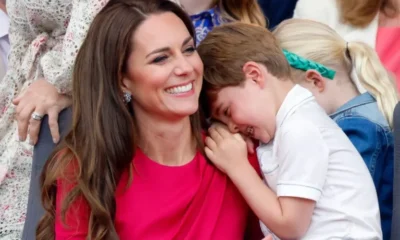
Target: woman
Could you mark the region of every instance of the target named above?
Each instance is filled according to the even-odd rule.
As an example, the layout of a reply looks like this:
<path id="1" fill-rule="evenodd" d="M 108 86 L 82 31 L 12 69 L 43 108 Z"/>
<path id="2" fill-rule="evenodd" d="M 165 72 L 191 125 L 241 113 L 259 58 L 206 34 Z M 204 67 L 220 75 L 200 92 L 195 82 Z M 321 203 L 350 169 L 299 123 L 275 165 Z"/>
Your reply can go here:
<path id="1" fill-rule="evenodd" d="M 52 158 L 47 162 L 42 176 L 43 198 L 46 214 L 38 226 L 37 239 L 169 239 L 243 239 L 249 209 L 237 190 L 225 175 L 208 162 L 202 154 L 203 146 L 198 108 L 198 99 L 202 84 L 203 65 L 195 49 L 195 34 L 190 20 L 179 6 L 169 1 L 152 0 L 122 1 L 110 1 L 95 18 L 76 60 L 73 78 L 73 122 L 71 131 Z"/>
<path id="2" fill-rule="evenodd" d="M 375 48 L 381 60 L 387 69 L 392 72 L 396 80 L 399 90 L 400 72 L 400 52 L 396 50 L 400 48 L 400 43 L 398 40 L 400 37 L 400 0 L 351 0 L 329 0 L 325 1 L 315 0 L 299 0 L 295 9 L 294 18 L 304 18 L 319 21 L 328 25 L 337 31 L 346 41 L 361 41 L 366 43 Z"/>
<path id="3" fill-rule="evenodd" d="M 181 4 L 187 12 L 194 14 L 191 18 L 193 23 L 196 27 L 196 39 L 201 40 L 204 36 L 204 34 L 208 32 L 216 25 L 221 24 L 226 21 L 215 21 L 212 19 L 234 19 L 239 21 L 250 22 L 256 24 L 265 25 L 262 14 L 257 4 L 256 0 L 240 0 L 238 5 L 236 0 L 222 0 L 218 2 L 211 0 L 191 1 L 181 0 Z M 39 175 L 41 174 L 43 166 L 54 148 L 55 144 L 53 142 L 51 133 L 48 122 L 49 118 L 45 116 L 42 121 L 40 133 L 33 152 L 33 165 L 30 186 L 28 207 L 23 237 L 24 240 L 33 239 L 37 223 L 43 214 L 43 210 L 40 203 L 39 184 Z M 59 127 L 61 136 L 64 136 L 68 130 L 70 125 L 71 113 L 70 109 L 60 113 L 59 117 Z M 88 25 L 80 27 L 86 31 L 92 19 L 97 12 L 93 12 L 93 15 L 83 15 L 86 21 L 80 23 Z M 77 10 L 86 9 L 85 5 L 95 5 L 90 1 L 80 2 L 80 6 Z M 81 42 L 75 41 L 75 45 L 79 48 Z M 213 10 L 218 8 L 218 12 Z M 178 0 L 172 1 L 179 3 Z M 100 8 L 95 9 L 100 11 Z M 235 12 L 235 15 L 230 14 Z"/>

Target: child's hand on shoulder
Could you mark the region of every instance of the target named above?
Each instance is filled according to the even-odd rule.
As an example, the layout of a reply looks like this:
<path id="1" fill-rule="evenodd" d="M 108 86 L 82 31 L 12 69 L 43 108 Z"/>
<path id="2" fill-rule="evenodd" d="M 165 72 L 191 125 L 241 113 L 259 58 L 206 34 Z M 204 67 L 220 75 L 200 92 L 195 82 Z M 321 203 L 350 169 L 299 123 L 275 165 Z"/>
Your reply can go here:
<path id="1" fill-rule="evenodd" d="M 246 143 L 243 138 L 238 132 L 234 134 L 229 131 L 225 125 L 219 124 L 214 124 L 209 130 L 209 135 L 204 142 L 206 143 L 205 152 L 207 156 L 220 170 L 228 175 L 233 171 L 240 169 L 247 164 L 249 164 L 247 156 L 247 147 Z"/>

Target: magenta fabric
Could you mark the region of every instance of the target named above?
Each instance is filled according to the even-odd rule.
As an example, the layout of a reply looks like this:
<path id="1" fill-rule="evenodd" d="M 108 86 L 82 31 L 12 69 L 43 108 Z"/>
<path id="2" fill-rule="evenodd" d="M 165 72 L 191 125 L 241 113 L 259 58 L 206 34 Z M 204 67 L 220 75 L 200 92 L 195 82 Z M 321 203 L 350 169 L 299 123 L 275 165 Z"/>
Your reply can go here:
<path id="1" fill-rule="evenodd" d="M 209 240 L 216 239 L 243 240 L 250 211 L 244 200 L 236 188 L 226 175 L 221 172 L 208 162 L 201 153 L 197 153 L 193 160 L 186 165 L 175 167 L 161 165 L 148 158 L 142 151 L 138 150 L 133 161 L 134 170 L 132 183 L 127 188 L 128 180 L 128 172 L 124 173 L 118 185 L 116 193 L 116 201 L 117 205 L 115 225 L 118 234 L 121 240 L 136 239 L 144 239 L 148 240 L 157 239 L 190 239 Z M 56 239 L 82 240 L 86 238 L 88 226 L 88 219 L 89 209 L 85 202 L 82 198 L 76 200 L 67 213 L 66 220 L 67 226 L 60 220 L 60 204 L 66 193 L 73 185 L 58 181 L 57 201 Z M 249 160 L 257 170 L 258 163 L 255 156 L 250 156 Z M 253 226 L 252 232 L 259 230 L 259 226 Z M 252 222 L 258 225 L 257 221 Z"/>

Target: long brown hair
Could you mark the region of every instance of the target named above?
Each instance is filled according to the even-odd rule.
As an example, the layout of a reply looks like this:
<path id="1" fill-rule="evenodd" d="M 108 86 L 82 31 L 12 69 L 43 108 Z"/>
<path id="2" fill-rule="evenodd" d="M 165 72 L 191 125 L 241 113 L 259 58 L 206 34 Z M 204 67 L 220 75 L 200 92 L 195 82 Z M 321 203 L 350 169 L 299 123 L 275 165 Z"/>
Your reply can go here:
<path id="1" fill-rule="evenodd" d="M 266 27 L 266 22 L 265 17 L 257 1 L 258 0 L 214 0 L 213 5 L 218 5 L 222 11 L 222 16 L 229 20 L 234 20 L 246 23 L 259 25 L 260 26 Z"/>
<path id="2" fill-rule="evenodd" d="M 392 17 L 400 11 L 388 0 L 337 0 L 340 11 L 341 18 L 342 22 L 352 25 L 356 27 L 361 27 L 361 28 L 365 27 L 371 23 L 380 11 L 381 11 L 389 17 Z"/>
<path id="3" fill-rule="evenodd" d="M 36 237 L 41 240 L 55 239 L 55 209 L 57 190 L 57 180 L 61 179 L 65 182 L 71 183 L 72 188 L 63 200 L 61 210 L 62 219 L 65 223 L 65 216 L 73 202 L 81 198 L 86 201 L 90 210 L 89 216 L 88 239 L 118 239 L 114 224 L 116 205 L 114 193 L 121 174 L 125 171 L 131 169 L 131 165 L 138 139 L 137 126 L 132 108 L 123 101 L 123 93 L 121 89 L 122 76 L 127 70 L 126 64 L 133 47 L 132 37 L 136 29 L 149 15 L 165 12 L 172 12 L 183 21 L 193 38 L 194 30 L 190 19 L 179 6 L 169 0 L 111 0 L 95 18 L 82 45 L 75 62 L 73 77 L 73 118 L 72 129 L 46 164 L 41 178 L 42 194 L 42 201 L 46 212 L 38 225 Z M 198 145 L 198 149 L 202 149 L 201 131 L 199 113 L 190 116 L 193 135 Z"/>

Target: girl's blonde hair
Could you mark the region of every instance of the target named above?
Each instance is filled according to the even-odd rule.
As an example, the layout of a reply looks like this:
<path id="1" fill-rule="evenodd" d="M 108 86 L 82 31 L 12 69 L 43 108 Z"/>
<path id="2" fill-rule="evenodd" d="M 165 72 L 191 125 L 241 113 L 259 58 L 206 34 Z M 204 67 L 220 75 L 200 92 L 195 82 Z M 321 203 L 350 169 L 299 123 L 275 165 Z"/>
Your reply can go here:
<path id="1" fill-rule="evenodd" d="M 369 92 L 376 98 L 379 108 L 387 120 L 391 127 L 394 108 L 398 101 L 396 88 L 389 74 L 383 66 L 374 50 L 364 43 L 358 42 L 347 42 L 328 26 L 324 24 L 309 20 L 297 19 L 291 19 L 283 22 L 275 29 L 273 33 L 282 48 L 292 52 L 300 56 L 322 64 L 333 69 L 343 67 L 348 73 L 355 87 L 362 93 L 364 89 Z M 295 73 L 299 71 L 294 70 Z"/>
<path id="2" fill-rule="evenodd" d="M 255 24 L 261 26 L 266 27 L 266 20 L 264 15 L 257 1 L 258 0 L 214 0 L 212 6 L 218 5 L 221 9 L 222 15 L 225 19 L 238 21 L 251 24 Z"/>

